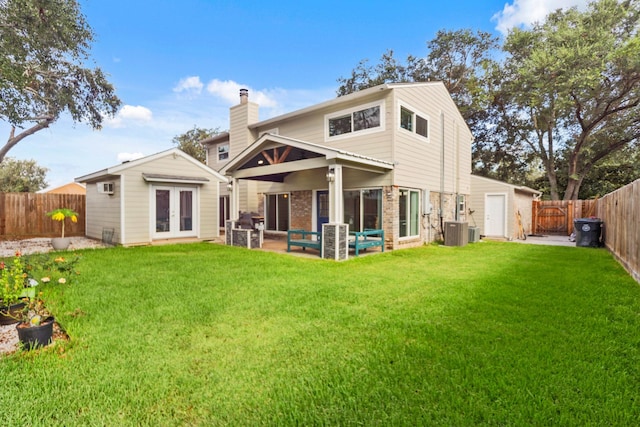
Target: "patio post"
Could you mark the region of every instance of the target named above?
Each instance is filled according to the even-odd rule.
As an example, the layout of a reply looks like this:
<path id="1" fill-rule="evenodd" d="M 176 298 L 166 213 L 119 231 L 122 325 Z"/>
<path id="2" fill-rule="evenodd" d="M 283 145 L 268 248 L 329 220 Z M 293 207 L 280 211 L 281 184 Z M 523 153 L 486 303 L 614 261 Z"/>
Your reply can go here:
<path id="1" fill-rule="evenodd" d="M 329 223 L 343 223 L 344 216 L 343 195 L 343 188 L 342 165 L 334 164 L 329 166 L 327 173 L 327 177 L 329 194 Z"/>
<path id="2" fill-rule="evenodd" d="M 328 184 L 329 208 L 329 222 L 322 225 L 322 241 L 321 256 L 328 259 L 343 260 L 348 258 L 348 225 L 343 223 L 344 219 L 343 190 L 343 184 L 342 165 L 337 164 L 333 164 L 328 167 L 326 176 Z"/>
<path id="3" fill-rule="evenodd" d="M 238 179 L 231 177 L 227 186 L 229 193 L 230 212 L 229 219 L 237 221 L 239 218 L 239 193 L 240 193 L 238 185 L 239 182 Z"/>

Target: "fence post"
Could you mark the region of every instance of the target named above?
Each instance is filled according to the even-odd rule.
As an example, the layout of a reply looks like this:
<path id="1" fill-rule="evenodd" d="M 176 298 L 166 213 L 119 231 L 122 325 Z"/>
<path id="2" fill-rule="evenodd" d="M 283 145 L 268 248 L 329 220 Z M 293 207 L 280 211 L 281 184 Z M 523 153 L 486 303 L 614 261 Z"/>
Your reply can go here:
<path id="1" fill-rule="evenodd" d="M 533 199 L 532 204 L 532 231 L 531 231 L 534 235 L 538 234 L 538 229 L 537 231 L 538 223 L 537 225 L 538 219 L 537 217 L 538 213 L 538 207 L 539 201 Z"/>

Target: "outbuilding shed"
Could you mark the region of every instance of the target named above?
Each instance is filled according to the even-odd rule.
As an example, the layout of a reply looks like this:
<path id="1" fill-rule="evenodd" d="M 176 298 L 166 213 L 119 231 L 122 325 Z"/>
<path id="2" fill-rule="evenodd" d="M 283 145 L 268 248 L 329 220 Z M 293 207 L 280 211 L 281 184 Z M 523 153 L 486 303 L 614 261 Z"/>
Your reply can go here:
<path id="1" fill-rule="evenodd" d="M 470 218 L 469 225 L 479 227 L 481 236 L 511 239 L 516 239 L 518 231 L 518 212 L 525 233 L 530 235 L 532 228 L 532 201 L 538 199 L 542 193 L 529 187 L 513 185 L 508 183 L 471 174 L 471 193 L 469 206 Z"/>
<path id="2" fill-rule="evenodd" d="M 219 213 L 219 183 L 228 181 L 222 175 L 178 149 L 174 148 L 79 177 L 74 181 L 86 184 L 86 236 L 126 246 L 150 244 L 158 241 L 185 239 L 209 240 L 219 237 L 218 217 Z"/>

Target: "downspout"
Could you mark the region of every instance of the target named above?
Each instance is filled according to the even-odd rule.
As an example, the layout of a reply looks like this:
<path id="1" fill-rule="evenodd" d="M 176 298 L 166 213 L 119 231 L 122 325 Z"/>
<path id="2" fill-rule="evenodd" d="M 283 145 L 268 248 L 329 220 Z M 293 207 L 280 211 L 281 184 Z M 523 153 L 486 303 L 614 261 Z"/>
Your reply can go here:
<path id="1" fill-rule="evenodd" d="M 454 137 L 455 147 L 456 151 L 455 156 L 455 166 L 454 170 L 455 190 L 455 205 L 454 212 L 456 221 L 461 221 L 459 205 L 460 191 L 460 158 L 459 135 L 459 130 L 455 119 L 453 123 Z"/>
<path id="2" fill-rule="evenodd" d="M 441 154 L 440 177 L 440 189 L 439 208 L 439 212 L 440 232 L 442 240 L 444 240 L 444 226 L 443 222 L 444 212 L 444 202 L 445 174 L 445 129 L 444 120 L 445 116 L 442 110 L 440 115 L 441 125 Z"/>

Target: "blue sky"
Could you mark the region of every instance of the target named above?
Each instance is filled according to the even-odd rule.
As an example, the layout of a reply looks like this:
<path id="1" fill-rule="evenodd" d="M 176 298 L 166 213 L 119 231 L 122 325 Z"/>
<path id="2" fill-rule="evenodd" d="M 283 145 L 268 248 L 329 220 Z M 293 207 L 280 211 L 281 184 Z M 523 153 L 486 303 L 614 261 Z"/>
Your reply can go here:
<path id="1" fill-rule="evenodd" d="M 251 100 L 260 104 L 261 120 L 334 98 L 338 77 L 347 76 L 360 60 L 366 59 L 375 64 L 386 50 L 393 49 L 398 59 L 426 54 L 426 43 L 441 29 L 479 29 L 501 35 L 514 26 L 526 26 L 556 8 L 577 5 L 583 7 L 587 0 L 461 0 L 444 2 L 428 1 L 309 1 L 129 0 L 80 0 L 82 10 L 95 33 L 92 60 L 107 73 L 123 103 L 117 117 L 105 121 L 102 131 L 93 131 L 86 123 L 73 124 L 68 117 L 63 117 L 49 128 L 25 139 L 9 152 L 8 156 L 20 159 L 34 159 L 49 170 L 47 177 L 50 188 L 62 185 L 76 178 L 139 156 L 148 155 L 173 147 L 172 138 L 195 127 L 228 129 L 228 107 L 237 104 L 239 88 L 249 88 Z M 0 136 L 9 134 L 9 126 L 0 121 Z"/>

